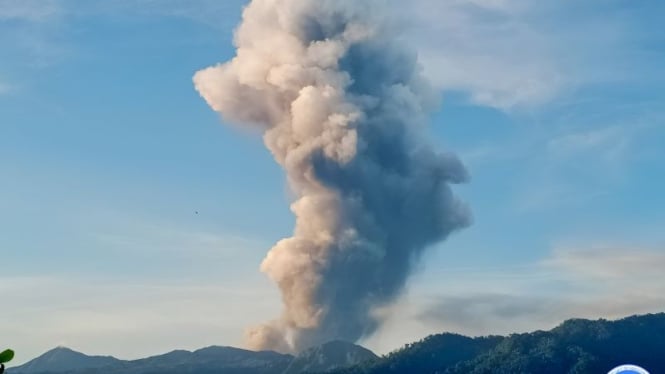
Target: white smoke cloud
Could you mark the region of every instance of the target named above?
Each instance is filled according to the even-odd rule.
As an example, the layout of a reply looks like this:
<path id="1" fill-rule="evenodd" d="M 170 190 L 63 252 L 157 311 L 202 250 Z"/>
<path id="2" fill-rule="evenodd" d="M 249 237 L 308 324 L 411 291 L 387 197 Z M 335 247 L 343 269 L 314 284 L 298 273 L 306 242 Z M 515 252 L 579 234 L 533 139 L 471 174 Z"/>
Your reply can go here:
<path id="1" fill-rule="evenodd" d="M 195 87 L 211 107 L 230 121 L 261 129 L 267 147 L 285 171 L 295 198 L 291 208 L 296 217 L 296 226 L 292 237 L 280 241 L 269 252 L 260 268 L 280 287 L 284 307 L 282 317 L 252 329 L 247 333 L 251 348 L 296 351 L 333 339 L 355 341 L 374 332 L 380 323 L 372 310 L 391 302 L 400 294 L 416 260 L 428 246 L 470 223 L 470 212 L 453 195 L 449 184 L 467 181 L 467 173 L 455 155 L 436 151 L 423 139 L 424 120 L 437 99 L 422 77 L 415 54 L 404 47 L 391 29 L 381 20 L 370 1 L 359 5 L 351 1 L 313 0 L 254 0 L 245 9 L 242 22 L 235 35 L 237 54 L 231 61 L 199 71 L 194 78 Z"/>

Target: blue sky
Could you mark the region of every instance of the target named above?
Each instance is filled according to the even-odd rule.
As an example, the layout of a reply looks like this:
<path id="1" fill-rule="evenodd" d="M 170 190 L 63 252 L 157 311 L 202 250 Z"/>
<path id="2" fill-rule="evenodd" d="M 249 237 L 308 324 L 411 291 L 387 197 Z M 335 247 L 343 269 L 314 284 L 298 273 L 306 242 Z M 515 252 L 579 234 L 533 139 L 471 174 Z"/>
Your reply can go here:
<path id="1" fill-rule="evenodd" d="M 275 287 L 258 271 L 259 262 L 274 242 L 290 235 L 293 223 L 283 174 L 255 134 L 223 124 L 194 90 L 191 78 L 197 70 L 233 57 L 232 35 L 245 1 L 124 0 L 115 2 L 63 0 L 0 0 L 0 300 L 0 336 L 17 350 L 19 363 L 59 344 L 87 352 L 133 358 L 180 348 L 195 348 L 212 344 L 241 345 L 243 328 L 278 314 L 281 306 Z M 432 332 L 446 330 L 472 334 L 503 333 L 550 327 L 568 317 L 616 317 L 665 309 L 665 286 L 660 275 L 665 264 L 665 108 L 665 36 L 660 29 L 665 5 L 646 1 L 530 2 L 523 0 L 414 0 L 407 10 L 402 2 L 386 1 L 388 11 L 402 16 L 404 41 L 416 49 L 429 79 L 442 93 L 442 108 L 431 116 L 432 141 L 458 154 L 471 172 L 473 181 L 456 189 L 473 210 L 475 224 L 429 252 L 400 302 L 385 311 L 385 328 L 363 343 L 382 353 Z"/>

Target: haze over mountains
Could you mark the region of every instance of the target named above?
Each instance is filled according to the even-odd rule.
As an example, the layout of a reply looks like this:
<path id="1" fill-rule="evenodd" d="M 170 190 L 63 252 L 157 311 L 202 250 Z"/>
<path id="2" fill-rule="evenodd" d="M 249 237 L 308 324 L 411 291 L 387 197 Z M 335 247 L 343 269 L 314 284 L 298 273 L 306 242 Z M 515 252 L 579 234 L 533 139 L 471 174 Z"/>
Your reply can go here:
<path id="1" fill-rule="evenodd" d="M 631 317 L 616 321 L 599 320 L 593 321 L 578 319 L 570 320 L 549 331 L 538 331 L 531 333 L 472 338 L 448 333 L 433 335 L 382 357 L 358 345 L 340 341 L 334 341 L 306 350 L 295 356 L 268 351 L 257 352 L 229 347 L 209 347 L 192 352 L 180 350 L 139 360 L 127 361 L 107 356 L 88 356 L 63 347 L 56 348 L 21 366 L 7 370 L 9 374 L 147 374 L 168 373 L 283 374 L 324 373 L 345 374 L 422 373 L 440 374 L 523 373 L 553 374 L 566 373 L 604 373 L 619 365 L 629 363 L 638 364 L 653 373 L 665 373 L 665 313 Z"/>
<path id="2" fill-rule="evenodd" d="M 356 365 L 368 360 L 375 360 L 379 357 L 365 348 L 347 342 L 333 341 L 304 351 L 295 357 L 270 351 L 255 352 L 231 347 L 212 346 L 194 351 L 176 350 L 165 354 L 137 360 L 128 361 L 106 356 L 89 356 L 64 347 L 55 348 L 21 366 L 8 370 L 9 374 L 67 374 L 71 373 L 82 374 L 94 374 L 98 373 L 113 374 L 184 373 L 214 373 L 271 374 L 275 373 L 294 374 L 306 372 L 325 372 L 335 369 Z"/>

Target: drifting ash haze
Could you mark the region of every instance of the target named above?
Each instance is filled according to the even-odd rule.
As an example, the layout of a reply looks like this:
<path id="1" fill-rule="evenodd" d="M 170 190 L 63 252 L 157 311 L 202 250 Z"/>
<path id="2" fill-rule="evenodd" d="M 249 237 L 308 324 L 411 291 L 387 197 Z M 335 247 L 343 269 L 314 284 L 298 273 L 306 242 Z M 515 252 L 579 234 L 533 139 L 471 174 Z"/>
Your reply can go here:
<path id="1" fill-rule="evenodd" d="M 394 33 L 375 15 L 381 4 L 374 6 L 368 1 L 320 0 L 254 0 L 245 9 L 242 23 L 234 36 L 238 54 L 229 62 L 199 71 L 194 78 L 195 87 L 212 108 L 230 121 L 261 129 L 266 145 L 285 171 L 295 198 L 291 208 L 297 219 L 293 236 L 276 243 L 260 267 L 280 287 L 284 306 L 282 317 L 248 330 L 250 348 L 292 352 L 332 340 L 355 341 L 374 332 L 380 322 L 374 310 L 391 302 L 399 295 L 416 261 L 427 247 L 470 223 L 469 210 L 453 196 L 449 184 L 463 182 L 468 178 L 464 167 L 454 155 L 436 151 L 422 138 L 428 110 L 438 101 L 421 75 L 415 54 L 400 45 Z"/>

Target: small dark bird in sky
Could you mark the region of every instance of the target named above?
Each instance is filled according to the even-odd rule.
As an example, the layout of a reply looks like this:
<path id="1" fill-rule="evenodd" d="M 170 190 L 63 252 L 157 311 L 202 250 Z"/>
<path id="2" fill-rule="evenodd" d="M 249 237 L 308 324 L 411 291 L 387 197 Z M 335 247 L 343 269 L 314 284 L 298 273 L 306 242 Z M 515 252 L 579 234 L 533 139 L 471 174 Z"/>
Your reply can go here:
<path id="1" fill-rule="evenodd" d="M 195 214 L 198 215 L 200 213 L 197 211 L 195 211 Z"/>

